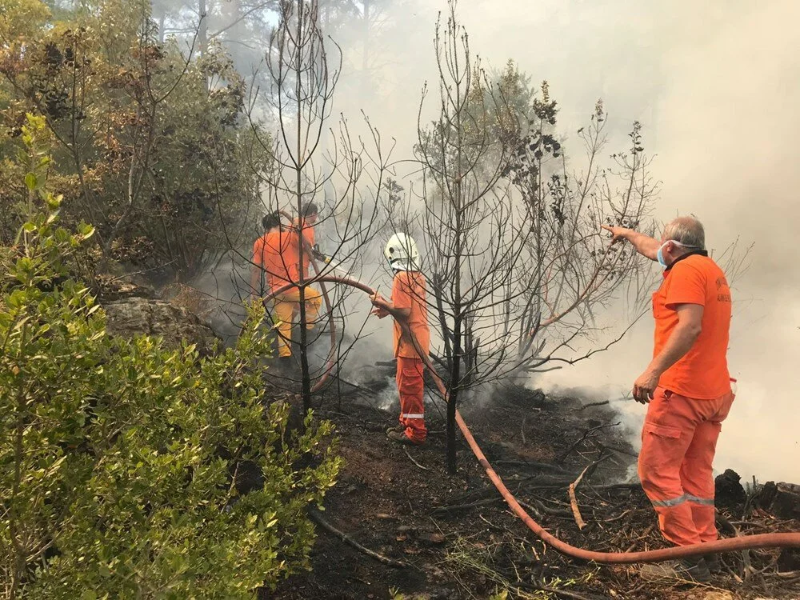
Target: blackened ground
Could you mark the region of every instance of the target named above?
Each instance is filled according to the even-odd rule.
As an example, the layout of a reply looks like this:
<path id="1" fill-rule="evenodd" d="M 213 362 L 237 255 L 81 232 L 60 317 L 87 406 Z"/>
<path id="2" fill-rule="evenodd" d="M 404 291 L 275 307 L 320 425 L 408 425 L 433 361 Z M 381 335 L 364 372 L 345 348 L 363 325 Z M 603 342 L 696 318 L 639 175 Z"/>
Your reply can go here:
<path id="1" fill-rule="evenodd" d="M 448 475 L 444 464 L 445 446 L 443 411 L 428 407 L 426 414 L 430 433 L 426 446 L 405 448 L 387 440 L 384 429 L 396 424 L 397 405 L 382 410 L 374 405 L 365 385 L 339 399 L 327 393 L 316 414 L 337 424 L 345 465 L 338 482 L 326 498 L 324 516 L 330 524 L 372 550 L 408 564 L 406 568 L 389 567 L 361 553 L 319 528 L 310 571 L 292 577 L 268 597 L 291 600 L 416 598 L 435 599 L 486 598 L 507 589 L 509 598 L 675 598 L 715 600 L 746 598 L 800 598 L 800 572 L 779 572 L 780 565 L 795 565 L 791 555 L 779 551 L 759 550 L 722 556 L 724 570 L 707 586 L 700 587 L 668 581 L 653 583 L 640 580 L 637 566 L 601 566 L 579 563 L 545 546 L 507 509 L 464 442 L 460 443 L 458 475 Z M 646 550 L 665 546 L 658 532 L 655 515 L 638 485 L 625 484 L 636 458 L 609 406 L 584 406 L 578 399 L 547 397 L 540 392 L 518 387 L 498 388 L 479 403 L 465 404 L 461 411 L 485 453 L 517 498 L 528 505 L 530 513 L 554 534 L 576 545 L 602 551 Z M 798 521 L 777 519 L 751 499 L 738 498 L 721 510 L 722 535 L 798 530 Z M 593 464 L 578 489 L 577 500 L 586 527 L 579 531 L 566 490 L 584 468 Z M 372 389 L 385 385 L 384 375 Z"/>

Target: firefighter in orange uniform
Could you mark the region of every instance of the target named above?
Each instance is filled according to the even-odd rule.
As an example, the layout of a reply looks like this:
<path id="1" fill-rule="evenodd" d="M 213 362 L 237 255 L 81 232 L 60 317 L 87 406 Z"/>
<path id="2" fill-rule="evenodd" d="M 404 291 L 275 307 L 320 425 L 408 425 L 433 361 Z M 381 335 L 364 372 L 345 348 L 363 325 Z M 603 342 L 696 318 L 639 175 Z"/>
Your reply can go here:
<path id="1" fill-rule="evenodd" d="M 269 213 L 262 218 L 262 226 L 265 233 L 255 241 L 253 248 L 253 254 L 250 285 L 252 294 L 260 297 L 272 291 L 274 278 L 279 274 L 275 272 L 275 265 L 270 270 L 266 264 L 276 253 L 267 251 L 267 239 L 275 239 L 272 235 L 281 232 L 280 214 L 276 213 Z M 288 236 L 285 241 L 288 243 Z M 281 286 L 277 285 L 275 289 Z"/>
<path id="2" fill-rule="evenodd" d="M 299 233 L 293 229 L 282 229 L 279 212 L 265 216 L 262 222 L 266 233 L 255 242 L 253 252 L 253 271 L 251 277 L 251 287 L 255 290 L 259 289 L 258 283 L 259 273 L 263 271 L 266 276 L 266 291 L 270 294 L 289 284 L 295 284 L 300 281 Z M 278 335 L 278 354 L 283 359 L 289 359 L 292 355 L 291 344 L 293 316 L 298 309 L 300 298 L 300 291 L 298 287 L 292 287 L 273 298 L 273 319 L 277 325 Z M 306 327 L 312 330 L 321 305 L 321 295 L 311 287 L 305 287 Z"/>
<path id="3" fill-rule="evenodd" d="M 655 338 L 653 360 L 633 385 L 633 399 L 648 405 L 639 458 L 639 476 L 644 490 L 657 512 L 660 529 L 665 538 L 679 546 L 710 542 L 718 538 L 715 522 L 713 460 L 722 421 L 727 417 L 734 399 L 726 358 L 731 317 L 731 292 L 724 273 L 705 251 L 705 236 L 702 224 L 694 217 L 681 217 L 666 225 L 661 241 L 622 227 L 603 227 L 613 234 L 613 241 L 629 241 L 639 253 L 661 264 L 664 271 L 662 285 L 653 295 Z M 648 577 L 671 576 L 705 582 L 719 567 L 719 559 L 713 554 L 656 565 L 645 565 L 641 575 Z"/>
<path id="4" fill-rule="evenodd" d="M 382 319 L 392 312 L 405 318 L 423 353 L 428 354 L 430 343 L 430 332 L 427 320 L 426 283 L 424 275 L 418 270 L 419 254 L 414 240 L 405 234 L 399 233 L 392 236 L 386 246 L 384 253 L 394 273 L 391 299 L 388 301 L 376 293 L 371 299 L 374 306 L 372 313 Z M 399 324 L 394 322 L 394 353 L 397 359 L 396 381 L 400 398 L 400 409 L 399 426 L 388 430 L 387 434 L 390 439 L 402 444 L 419 445 L 425 442 L 427 435 L 424 420 L 424 364 L 413 344 L 403 333 Z"/>

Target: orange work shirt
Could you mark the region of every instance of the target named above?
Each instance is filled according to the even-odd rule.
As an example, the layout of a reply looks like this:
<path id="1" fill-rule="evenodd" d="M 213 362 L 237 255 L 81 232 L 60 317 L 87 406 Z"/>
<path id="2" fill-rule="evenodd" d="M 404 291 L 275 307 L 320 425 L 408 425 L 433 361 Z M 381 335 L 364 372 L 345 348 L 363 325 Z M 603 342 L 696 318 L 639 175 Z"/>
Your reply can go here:
<path id="1" fill-rule="evenodd" d="M 298 233 L 283 230 L 279 230 L 264 235 L 255 242 L 253 250 L 253 263 L 259 266 L 266 272 L 268 289 L 272 292 L 289 283 L 295 283 L 299 281 L 299 257 L 297 247 Z"/>
<path id="2" fill-rule="evenodd" d="M 653 311 L 655 322 L 654 356 L 661 352 L 679 322 L 676 306 L 682 304 L 696 304 L 704 307 L 700 333 L 690 350 L 661 375 L 659 385 L 675 393 L 694 399 L 716 399 L 732 391 L 726 357 L 729 340 L 729 333 L 732 309 L 730 288 L 722 270 L 710 257 L 695 254 L 679 260 L 665 271 L 662 285 L 653 295 Z"/>
<path id="3" fill-rule="evenodd" d="M 422 350 L 427 354 L 430 346 L 430 332 L 427 317 L 428 313 L 426 301 L 426 279 L 421 273 L 414 271 L 398 271 L 394 276 L 391 300 L 395 308 L 402 309 L 411 309 L 408 323 L 412 332 L 418 341 Z M 394 327 L 394 353 L 395 357 L 412 358 L 420 358 L 411 341 L 402 335 L 401 326 L 395 320 Z"/>

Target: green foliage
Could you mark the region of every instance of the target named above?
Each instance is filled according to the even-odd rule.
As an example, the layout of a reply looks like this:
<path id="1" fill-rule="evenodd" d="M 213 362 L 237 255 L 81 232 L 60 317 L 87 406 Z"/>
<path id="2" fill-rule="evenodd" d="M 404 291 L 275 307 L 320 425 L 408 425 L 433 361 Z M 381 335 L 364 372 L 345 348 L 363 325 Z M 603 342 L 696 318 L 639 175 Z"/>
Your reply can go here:
<path id="1" fill-rule="evenodd" d="M 151 15 L 150 0 L 105 0 L 83 3 L 82 9 L 52 17 L 40 0 L 16 0 L 0 12 L 0 35 L 11 40 L 4 45 L 0 39 L 0 106 L 6 133 L 0 140 L 0 160 L 4 168 L 0 178 L 0 238 L 7 242 L 23 219 L 10 203 L 18 196 L 19 173 L 10 162 L 26 112 L 44 116 L 55 142 L 51 175 L 65 198 L 62 217 L 68 225 L 85 220 L 97 226 L 96 238 L 106 257 L 186 280 L 197 274 L 227 249 L 249 246 L 253 232 L 245 230 L 260 202 L 259 180 L 247 162 L 269 161 L 253 142 L 253 133 L 243 118 L 245 86 L 226 54 L 213 44 L 201 54 L 172 40 L 161 41 Z M 37 24 L 16 29 L 13 37 L 8 32 L 20 22 Z"/>
<path id="2" fill-rule="evenodd" d="M 203 360 L 191 346 L 169 351 L 153 338 L 122 339 L 106 334 L 104 315 L 84 285 L 69 278 L 71 256 L 94 229 L 83 224 L 74 234 L 56 226 L 60 199 L 48 194 L 35 176 L 27 179 L 36 211 L 21 228 L 16 243 L 0 250 L 3 278 L 0 287 L 0 479 L 0 585 L 14 598 L 58 599 L 91 598 L 252 598 L 258 585 L 271 585 L 307 564 L 307 555 L 313 541 L 313 527 L 305 515 L 308 504 L 319 503 L 334 480 L 341 462 L 332 452 L 330 423 L 312 423 L 309 413 L 303 431 L 289 431 L 287 406 L 277 402 L 265 407 L 261 371 L 253 366 L 268 352 L 268 342 L 257 327 L 262 315 L 254 307 L 237 347 Z M 32 150 L 44 131 L 43 118 L 30 118 L 22 131 Z M 247 494 L 241 486 L 244 472 L 256 475 Z"/>

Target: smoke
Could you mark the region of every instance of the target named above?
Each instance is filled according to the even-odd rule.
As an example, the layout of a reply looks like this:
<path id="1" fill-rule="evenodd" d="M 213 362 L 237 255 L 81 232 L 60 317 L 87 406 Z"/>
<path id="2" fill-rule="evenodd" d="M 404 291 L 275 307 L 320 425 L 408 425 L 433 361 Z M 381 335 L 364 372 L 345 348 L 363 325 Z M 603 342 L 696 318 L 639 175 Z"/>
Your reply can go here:
<path id="1" fill-rule="evenodd" d="M 665 185 L 657 216 L 665 221 L 679 214 L 695 213 L 705 224 L 710 247 L 719 251 L 740 236 L 745 243 L 756 242 L 750 257 L 750 269 L 733 283 L 734 309 L 729 359 L 732 376 L 738 379 L 738 396 L 728 421 L 724 425 L 717 452 L 717 468 L 733 467 L 746 477 L 754 474 L 761 479 L 800 480 L 800 415 L 795 407 L 798 383 L 793 375 L 800 358 L 800 302 L 792 289 L 800 279 L 800 261 L 795 260 L 791 242 L 800 223 L 800 209 L 796 197 L 800 176 L 796 168 L 798 151 L 794 133 L 800 131 L 800 115 L 795 108 L 800 100 L 800 62 L 794 50 L 800 43 L 800 35 L 790 23 L 800 14 L 800 7 L 791 2 L 727 5 L 721 17 L 713 7 L 670 2 L 674 20 L 688 24 L 685 31 L 664 23 L 652 32 L 660 44 L 659 92 L 651 100 L 657 120 L 650 125 L 656 136 L 657 170 Z M 546 382 L 573 381 L 618 384 L 628 389 L 650 358 L 652 322 L 643 320 L 620 346 L 580 367 L 547 378 Z M 701 28 L 697 21 L 714 25 Z M 650 75 L 642 74 L 647 86 Z"/>

